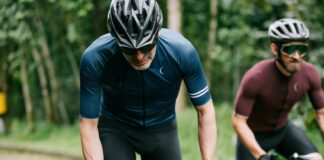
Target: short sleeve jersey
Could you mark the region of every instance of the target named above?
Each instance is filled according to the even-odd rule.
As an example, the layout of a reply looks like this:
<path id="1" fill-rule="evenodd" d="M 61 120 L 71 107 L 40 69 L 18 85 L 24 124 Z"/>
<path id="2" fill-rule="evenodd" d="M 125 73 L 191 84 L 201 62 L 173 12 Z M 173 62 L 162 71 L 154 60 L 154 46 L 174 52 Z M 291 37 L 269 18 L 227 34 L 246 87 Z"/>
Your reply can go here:
<path id="1" fill-rule="evenodd" d="M 180 87 L 181 81 L 184 80 L 190 99 L 194 106 L 199 106 L 207 103 L 211 97 L 203 71 L 198 54 L 192 44 L 180 34 L 167 29 L 161 29 L 157 43 L 156 54 L 149 68 L 145 70 L 135 70 L 125 59 L 122 53 L 117 46 L 116 40 L 109 34 L 105 34 L 93 42 L 86 50 L 81 58 L 80 67 L 81 90 L 80 97 L 80 113 L 81 117 L 90 118 L 96 118 L 102 115 L 110 119 L 138 127 L 145 127 L 160 126 L 169 123 L 175 119 L 175 103 Z"/>
<path id="2" fill-rule="evenodd" d="M 307 93 L 315 111 L 324 107 L 324 95 L 322 90 L 320 77 L 314 66 L 306 62 L 302 62 L 300 70 L 291 77 L 287 77 L 280 73 L 276 66 L 274 60 L 264 60 L 253 66 L 244 76 L 236 96 L 235 103 L 235 112 L 240 115 L 248 117 L 247 123 L 252 130 L 258 132 L 264 132 L 273 131 L 283 127 L 288 122 L 288 114 L 295 103 L 303 98 Z"/>

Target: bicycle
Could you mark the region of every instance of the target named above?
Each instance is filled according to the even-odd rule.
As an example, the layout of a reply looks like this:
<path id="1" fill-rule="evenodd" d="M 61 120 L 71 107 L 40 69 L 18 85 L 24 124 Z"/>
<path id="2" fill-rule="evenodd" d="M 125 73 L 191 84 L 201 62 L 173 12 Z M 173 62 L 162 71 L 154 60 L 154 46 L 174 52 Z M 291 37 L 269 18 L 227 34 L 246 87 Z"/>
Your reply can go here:
<path id="1" fill-rule="evenodd" d="M 302 155 L 297 154 L 299 153 L 295 153 L 293 154 L 287 159 L 285 160 L 312 160 Z M 270 154 L 270 159 L 273 160 L 279 160 L 278 157 L 278 155 L 276 154 L 272 154 L 274 153 Z"/>
<path id="2" fill-rule="evenodd" d="M 298 154 L 299 153 L 295 153 L 286 160 L 310 160 L 310 159 Z"/>

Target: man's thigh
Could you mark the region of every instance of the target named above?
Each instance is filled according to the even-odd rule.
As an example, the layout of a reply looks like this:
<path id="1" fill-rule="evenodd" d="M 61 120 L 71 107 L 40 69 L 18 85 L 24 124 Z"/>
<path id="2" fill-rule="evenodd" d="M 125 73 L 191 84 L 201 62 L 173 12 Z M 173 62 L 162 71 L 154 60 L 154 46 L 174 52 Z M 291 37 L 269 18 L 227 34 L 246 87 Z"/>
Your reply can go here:
<path id="1" fill-rule="evenodd" d="M 99 118 L 98 128 L 99 132 L 99 136 L 102 146 L 105 160 L 135 160 L 135 153 L 134 149 L 132 145 L 127 138 L 125 134 L 125 130 L 122 129 L 120 124 L 114 123 L 113 121 L 109 120 L 102 116 L 102 117 Z"/>
<path id="2" fill-rule="evenodd" d="M 277 146 L 282 140 L 284 136 L 284 129 L 281 129 L 276 131 L 270 132 L 258 133 L 254 133 L 256 141 L 257 141 L 259 145 L 263 150 L 267 152 L 271 150 L 276 148 Z M 239 160 L 254 160 L 253 156 L 243 143 L 238 139 L 236 150 L 237 154 L 236 155 L 236 159 Z"/>
<path id="3" fill-rule="evenodd" d="M 156 141 L 154 142 L 155 141 L 151 141 L 157 144 L 151 145 L 153 146 L 155 145 L 154 149 L 148 152 L 145 152 L 145 151 L 141 154 L 142 158 L 142 160 L 181 160 L 181 154 L 179 142 L 178 138 L 177 131 L 176 129 L 170 129 L 172 130 L 152 133 L 154 136 Z"/>
<path id="4" fill-rule="evenodd" d="M 287 124 L 289 125 L 286 131 L 285 136 L 279 145 L 278 144 L 277 150 L 278 152 L 287 158 L 287 157 L 291 156 L 295 152 L 301 155 L 305 155 L 310 153 L 319 152 L 311 141 L 307 136 L 304 131 L 297 127 L 292 123 Z"/>
<path id="5" fill-rule="evenodd" d="M 100 129 L 100 140 L 103 148 L 104 158 L 106 160 L 135 160 L 135 152 L 133 148 L 127 141 L 127 140 L 117 133 L 115 133 L 108 130 L 110 129 Z"/>

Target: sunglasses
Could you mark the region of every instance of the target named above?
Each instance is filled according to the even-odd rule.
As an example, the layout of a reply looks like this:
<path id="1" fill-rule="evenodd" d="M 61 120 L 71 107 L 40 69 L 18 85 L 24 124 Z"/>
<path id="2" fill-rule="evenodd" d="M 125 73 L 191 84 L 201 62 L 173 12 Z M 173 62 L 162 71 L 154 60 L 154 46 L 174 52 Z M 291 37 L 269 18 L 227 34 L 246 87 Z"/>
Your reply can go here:
<path id="1" fill-rule="evenodd" d="M 132 56 L 133 54 L 134 56 L 137 51 L 139 51 L 144 52 L 145 54 L 152 50 L 153 49 L 155 45 L 148 45 L 137 49 L 135 48 L 120 47 L 121 51 L 126 54 Z"/>
<path id="2" fill-rule="evenodd" d="M 305 56 L 308 52 L 308 45 L 306 44 L 284 44 L 283 46 L 282 44 L 281 51 L 284 53 L 290 56 L 296 53 L 297 52 L 299 53 L 301 57 Z"/>

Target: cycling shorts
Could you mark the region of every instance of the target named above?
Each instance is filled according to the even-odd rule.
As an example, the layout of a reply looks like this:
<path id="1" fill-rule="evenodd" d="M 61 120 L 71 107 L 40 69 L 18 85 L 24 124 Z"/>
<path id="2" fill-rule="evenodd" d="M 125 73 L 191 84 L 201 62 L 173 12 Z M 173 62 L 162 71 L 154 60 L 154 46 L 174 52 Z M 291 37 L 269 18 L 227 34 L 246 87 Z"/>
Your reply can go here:
<path id="1" fill-rule="evenodd" d="M 153 127 L 149 128 L 137 127 L 130 126 L 123 123 L 111 120 L 101 116 L 99 119 L 99 123 L 98 125 L 100 140 L 102 144 L 104 155 L 104 160 L 135 160 L 136 158 L 135 152 L 139 154 L 142 160 L 181 160 L 181 155 L 179 142 L 178 137 L 176 120 L 164 126 L 160 127 Z"/>
<path id="2" fill-rule="evenodd" d="M 286 158 L 290 157 L 295 152 L 301 155 L 305 155 L 311 153 L 318 152 L 317 148 L 314 145 L 311 141 L 300 128 L 296 127 L 292 122 L 288 121 L 288 123 L 282 128 L 276 131 L 263 133 L 254 133 L 255 137 L 261 148 L 267 152 L 270 150 L 274 149 L 277 153 L 285 157 Z M 252 155 L 242 142 L 241 142 L 239 138 L 238 139 L 236 147 L 236 160 L 254 160 L 253 156 Z"/>

